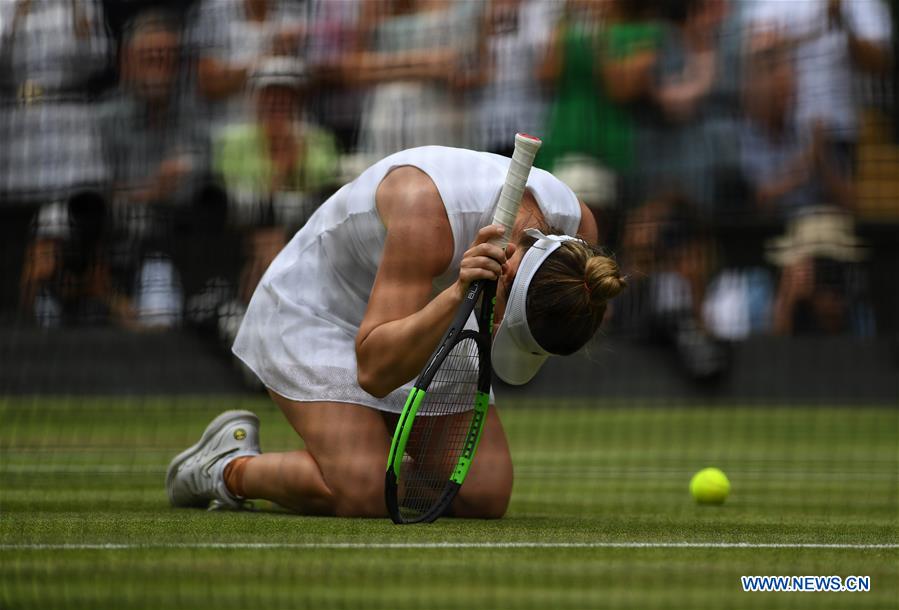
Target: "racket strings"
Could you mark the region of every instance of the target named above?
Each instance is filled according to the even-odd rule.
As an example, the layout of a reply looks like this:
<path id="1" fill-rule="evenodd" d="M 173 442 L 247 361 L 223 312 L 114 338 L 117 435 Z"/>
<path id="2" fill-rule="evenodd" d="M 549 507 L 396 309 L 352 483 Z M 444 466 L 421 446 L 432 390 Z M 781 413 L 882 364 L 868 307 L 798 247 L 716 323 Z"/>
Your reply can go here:
<path id="1" fill-rule="evenodd" d="M 478 385 L 480 354 L 477 341 L 472 338 L 465 338 L 453 346 L 429 385 L 415 420 L 406 450 L 407 456 L 403 463 L 400 505 L 406 514 L 418 514 L 426 512 L 438 501 L 464 447 L 472 417 Z"/>

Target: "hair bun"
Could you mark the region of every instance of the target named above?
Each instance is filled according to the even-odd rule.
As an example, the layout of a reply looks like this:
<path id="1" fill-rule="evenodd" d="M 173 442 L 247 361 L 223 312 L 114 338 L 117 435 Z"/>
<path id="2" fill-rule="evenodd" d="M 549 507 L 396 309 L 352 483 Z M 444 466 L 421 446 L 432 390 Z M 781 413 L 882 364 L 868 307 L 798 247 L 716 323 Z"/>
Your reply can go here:
<path id="1" fill-rule="evenodd" d="M 620 276 L 620 270 L 617 263 L 609 257 L 598 255 L 594 255 L 587 260 L 585 268 L 585 281 L 590 293 L 591 299 L 596 299 L 604 302 L 610 300 L 619 294 L 627 285 L 626 281 Z"/>
<path id="2" fill-rule="evenodd" d="M 603 255 L 598 247 L 578 239 L 564 241 L 556 251 L 548 257 L 534 275 L 529 287 L 526 308 L 529 327 L 535 340 L 548 352 L 561 355 L 571 354 L 582 348 L 595 334 L 602 323 L 607 307 L 607 302 L 621 292 L 627 285 L 621 277 L 618 265 L 612 258 Z M 526 243 L 523 247 L 529 247 L 533 243 Z"/>

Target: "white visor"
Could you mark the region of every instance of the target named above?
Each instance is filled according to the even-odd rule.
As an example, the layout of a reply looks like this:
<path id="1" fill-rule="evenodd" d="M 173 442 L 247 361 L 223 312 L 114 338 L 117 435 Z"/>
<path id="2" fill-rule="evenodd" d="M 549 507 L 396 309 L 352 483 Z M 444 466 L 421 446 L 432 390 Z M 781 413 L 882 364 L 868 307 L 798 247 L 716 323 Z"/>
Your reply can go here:
<path id="1" fill-rule="evenodd" d="M 528 382 L 534 377 L 550 354 L 536 342 L 530 330 L 526 314 L 527 295 L 530 283 L 538 270 L 547 258 L 566 241 L 574 240 L 581 241 L 577 238 L 565 235 L 544 235 L 537 229 L 527 229 L 525 233 L 537 240 L 523 256 L 507 299 L 505 314 L 494 339 L 491 358 L 494 372 L 504 382 L 513 385 L 522 385 Z"/>

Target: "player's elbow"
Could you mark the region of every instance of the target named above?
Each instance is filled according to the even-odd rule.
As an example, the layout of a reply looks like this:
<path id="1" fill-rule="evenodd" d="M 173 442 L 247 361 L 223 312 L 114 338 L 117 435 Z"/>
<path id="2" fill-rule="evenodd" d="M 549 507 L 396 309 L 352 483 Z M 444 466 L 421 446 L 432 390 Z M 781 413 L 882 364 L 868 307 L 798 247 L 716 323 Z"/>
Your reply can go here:
<path id="1" fill-rule="evenodd" d="M 397 362 L 386 355 L 384 347 L 372 341 L 370 336 L 363 336 L 357 337 L 355 348 L 357 368 L 357 382 L 360 388 L 369 394 L 377 398 L 383 398 L 399 387 L 400 383 L 395 382 L 397 367 Z"/>
<path id="2" fill-rule="evenodd" d="M 383 398 L 396 388 L 387 383 L 387 371 L 383 370 L 383 367 L 379 366 L 370 358 L 366 358 L 357 350 L 357 383 L 364 391 L 377 398 Z"/>
<path id="3" fill-rule="evenodd" d="M 367 393 L 377 398 L 383 398 L 389 394 L 391 390 L 384 384 L 378 382 L 378 375 L 359 366 L 357 373 L 357 381 L 359 386 Z"/>

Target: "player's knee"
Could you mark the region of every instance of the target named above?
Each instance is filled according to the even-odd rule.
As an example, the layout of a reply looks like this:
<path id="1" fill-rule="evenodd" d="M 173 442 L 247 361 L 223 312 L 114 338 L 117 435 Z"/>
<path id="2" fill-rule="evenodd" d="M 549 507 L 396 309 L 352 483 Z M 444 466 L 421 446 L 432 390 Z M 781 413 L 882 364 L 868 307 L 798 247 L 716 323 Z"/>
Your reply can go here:
<path id="1" fill-rule="evenodd" d="M 476 494 L 470 497 L 460 506 L 456 512 L 457 516 L 464 517 L 482 519 L 498 519 L 503 517 L 507 511 L 511 496 L 511 484 L 507 487 L 491 489 L 482 489 Z"/>
<path id="2" fill-rule="evenodd" d="M 497 484 L 484 499 L 482 509 L 484 519 L 497 519 L 504 516 L 508 508 L 512 493 L 513 479 L 510 467 L 508 474 L 498 479 Z"/>
<path id="3" fill-rule="evenodd" d="M 513 485 L 513 473 L 511 462 L 496 464 L 489 477 L 474 482 L 475 484 L 467 489 L 463 486 L 464 493 L 460 495 L 460 501 L 454 506 L 456 515 L 463 517 L 486 519 L 498 519 L 504 516 L 507 510 L 511 497 Z"/>
<path id="4" fill-rule="evenodd" d="M 511 493 L 505 494 L 497 493 L 493 493 L 484 498 L 480 503 L 475 512 L 476 518 L 487 519 L 499 519 L 503 517 L 508 509 Z"/>
<path id="5" fill-rule="evenodd" d="M 386 515 L 386 506 L 384 496 L 384 481 L 383 472 L 379 471 L 375 472 L 367 471 L 348 476 L 335 490 L 335 498 L 334 507 L 336 516 L 345 517 L 381 517 Z"/>
<path id="6" fill-rule="evenodd" d="M 335 504 L 335 516 L 340 517 L 354 517 L 358 518 L 375 517 L 383 517 L 387 515 L 386 506 L 383 494 L 357 493 L 350 493 L 338 494 Z"/>

